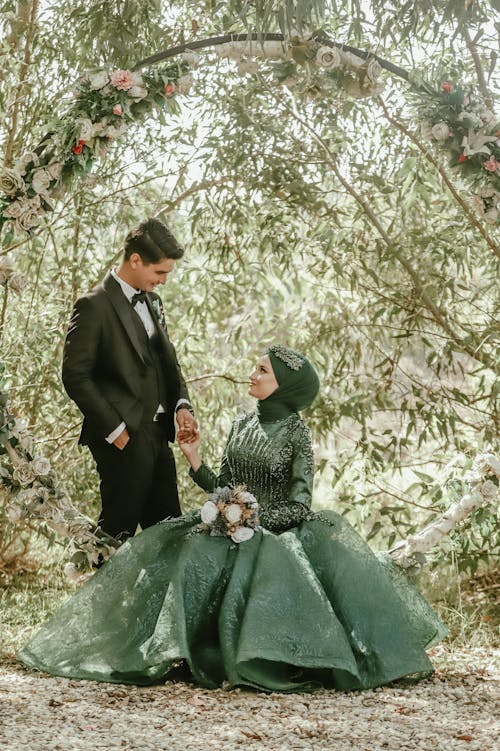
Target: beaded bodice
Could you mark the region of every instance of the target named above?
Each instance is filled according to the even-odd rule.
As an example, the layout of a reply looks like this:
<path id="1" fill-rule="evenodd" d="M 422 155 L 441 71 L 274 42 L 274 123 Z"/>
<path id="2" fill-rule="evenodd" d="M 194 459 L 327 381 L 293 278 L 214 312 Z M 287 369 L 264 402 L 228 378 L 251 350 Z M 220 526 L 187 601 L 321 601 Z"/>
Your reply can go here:
<path id="1" fill-rule="evenodd" d="M 225 451 L 225 460 L 231 476 L 231 485 L 244 484 L 250 492 L 258 498 L 261 507 L 280 505 L 288 502 L 293 478 L 293 459 L 299 457 L 299 453 L 310 458 L 310 465 L 302 468 L 312 476 L 312 455 L 308 430 L 296 415 L 271 423 L 260 424 L 256 415 L 238 417 L 233 426 Z"/>
<path id="2" fill-rule="evenodd" d="M 217 487 L 244 485 L 258 499 L 262 524 L 271 529 L 285 528 L 310 516 L 309 509 L 311 502 L 313 475 L 313 458 L 310 431 L 297 414 L 293 414 L 284 419 L 269 423 L 260 423 L 256 414 L 240 416 L 234 422 L 227 443 L 218 476 L 204 464 L 192 475 L 193 479 L 209 493 Z"/>

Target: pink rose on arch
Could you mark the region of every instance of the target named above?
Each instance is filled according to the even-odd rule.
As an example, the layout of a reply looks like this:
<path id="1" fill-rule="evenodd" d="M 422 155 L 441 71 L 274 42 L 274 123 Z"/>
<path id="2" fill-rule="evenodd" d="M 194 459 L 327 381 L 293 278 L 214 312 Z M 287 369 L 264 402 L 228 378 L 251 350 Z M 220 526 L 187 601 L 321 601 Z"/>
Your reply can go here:
<path id="1" fill-rule="evenodd" d="M 123 115 L 123 110 L 121 105 L 119 104 L 117 104 L 113 106 L 113 114 L 119 116 Z"/>
<path id="2" fill-rule="evenodd" d="M 129 70 L 121 70 L 119 69 L 114 71 L 111 75 L 111 84 L 116 88 L 125 91 L 129 90 L 134 84 L 133 73 Z"/>
<path id="3" fill-rule="evenodd" d="M 500 168 L 500 164 L 496 159 L 494 156 L 491 156 L 489 160 L 485 162 L 483 162 L 483 166 L 489 171 L 491 172 L 495 172 Z"/>

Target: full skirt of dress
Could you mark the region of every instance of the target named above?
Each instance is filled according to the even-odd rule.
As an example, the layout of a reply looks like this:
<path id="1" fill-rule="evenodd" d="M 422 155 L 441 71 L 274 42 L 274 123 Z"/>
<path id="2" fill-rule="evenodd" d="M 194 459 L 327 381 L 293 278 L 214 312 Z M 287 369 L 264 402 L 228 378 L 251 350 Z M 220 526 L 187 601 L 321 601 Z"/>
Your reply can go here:
<path id="1" fill-rule="evenodd" d="M 153 526 L 128 541 L 40 628 L 18 657 L 26 665 L 58 676 L 142 685 L 163 681 L 180 663 L 188 666 L 194 680 L 203 687 L 248 686 L 265 691 L 308 691 L 320 686 L 343 690 L 358 690 L 382 685 L 405 676 L 422 677 L 433 671 L 425 649 L 445 635 L 446 629 L 406 575 L 387 557 L 377 557 L 344 518 L 329 510 L 318 517 L 280 534 L 260 529 L 250 540 L 237 545 L 228 538 L 211 536 L 199 528 L 199 511 Z"/>

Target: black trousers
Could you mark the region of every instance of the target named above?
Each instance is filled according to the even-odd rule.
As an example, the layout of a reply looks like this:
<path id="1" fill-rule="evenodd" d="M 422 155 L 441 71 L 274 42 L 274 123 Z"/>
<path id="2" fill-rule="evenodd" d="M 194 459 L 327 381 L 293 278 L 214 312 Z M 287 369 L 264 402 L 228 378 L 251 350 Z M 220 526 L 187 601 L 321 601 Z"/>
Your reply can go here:
<path id="1" fill-rule="evenodd" d="M 90 440 L 88 445 L 95 460 L 100 478 L 100 486 L 102 509 L 98 523 L 104 531 L 114 537 L 122 538 L 135 534 L 138 525 L 145 529 L 168 517 L 178 517 L 181 513 L 178 494 L 175 461 L 161 422 L 149 422 L 142 425 L 137 433 L 133 434 L 123 451 L 109 443 L 103 438 Z"/>

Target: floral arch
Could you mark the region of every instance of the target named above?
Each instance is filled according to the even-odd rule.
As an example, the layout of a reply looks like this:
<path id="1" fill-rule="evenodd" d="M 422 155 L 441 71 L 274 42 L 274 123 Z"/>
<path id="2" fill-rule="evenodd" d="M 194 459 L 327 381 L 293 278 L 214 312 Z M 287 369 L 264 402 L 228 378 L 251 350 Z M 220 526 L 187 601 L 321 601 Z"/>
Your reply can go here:
<path id="1" fill-rule="evenodd" d="M 444 153 L 470 190 L 470 197 L 460 202 L 497 257 L 500 251 L 489 239 L 483 223 L 494 225 L 500 221 L 500 124 L 486 95 L 447 80 L 431 85 L 376 55 L 337 42 L 320 35 L 288 40 L 281 34 L 250 35 L 246 34 L 215 37 L 168 49 L 139 62 L 132 70 L 97 70 L 84 74 L 78 81 L 66 111 L 33 150 L 25 153 L 15 164 L 0 175 L 0 224 L 4 250 L 0 258 L 0 283 L 18 293 L 25 283 L 5 254 L 15 246 L 16 235 L 33 234 L 54 207 L 55 201 L 69 191 L 76 180 L 89 174 L 106 153 L 108 145 L 159 108 L 171 113 L 177 110 L 176 98 L 189 94 L 199 62 L 198 49 L 213 48 L 220 57 L 235 61 L 239 74 L 253 74 L 265 68 L 278 86 L 285 86 L 298 96 L 325 96 L 341 90 L 347 98 L 377 97 L 383 89 L 382 75 L 387 72 L 406 81 L 414 100 L 416 117 L 429 150 Z M 48 460 L 33 455 L 33 441 L 24 424 L 9 412 L 5 393 L 0 396 L 0 441 L 5 451 L 0 460 L 0 493 L 7 497 L 10 519 L 15 522 L 30 516 L 42 520 L 46 529 L 70 539 L 74 554 L 68 572 L 78 574 L 100 555 L 108 556 L 117 544 L 75 509 L 67 496 L 58 488 L 56 478 Z M 480 455 L 462 491 L 448 511 L 419 534 L 395 546 L 391 554 L 405 567 L 410 567 L 445 534 L 475 508 L 497 497 L 500 474 L 500 462 L 492 454 Z"/>

